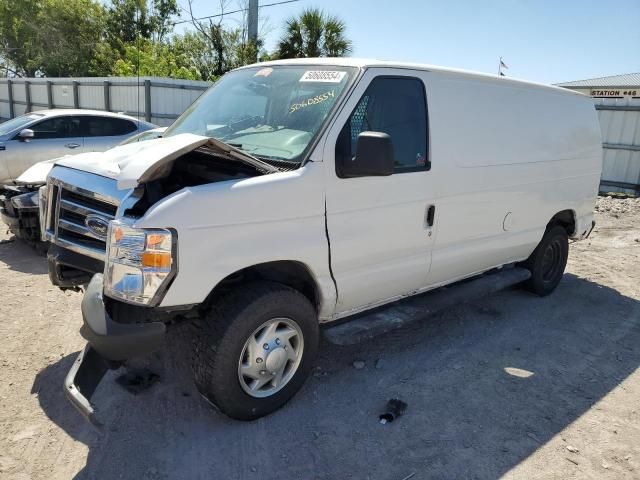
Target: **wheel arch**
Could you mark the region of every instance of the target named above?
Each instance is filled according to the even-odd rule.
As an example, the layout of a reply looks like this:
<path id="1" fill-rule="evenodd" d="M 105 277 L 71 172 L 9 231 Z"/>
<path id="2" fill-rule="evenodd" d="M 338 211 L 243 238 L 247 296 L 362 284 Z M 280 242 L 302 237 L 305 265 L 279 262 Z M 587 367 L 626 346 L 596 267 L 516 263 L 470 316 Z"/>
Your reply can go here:
<path id="1" fill-rule="evenodd" d="M 577 216 L 575 211 L 571 209 L 567 209 L 558 212 L 554 215 L 548 223 L 546 228 L 547 230 L 555 225 L 559 225 L 563 227 L 566 231 L 568 236 L 570 237 L 574 235 L 576 231 L 576 226 L 577 222 L 576 220 Z"/>
<path id="2" fill-rule="evenodd" d="M 218 296 L 232 289 L 241 287 L 242 285 L 252 281 L 261 280 L 276 282 L 290 287 L 302 293 L 312 304 L 316 312 L 320 311 L 323 298 L 322 291 L 317 280 L 308 266 L 300 261 L 290 260 L 278 260 L 247 266 L 228 275 L 215 285 L 207 297 L 206 303 L 210 304 L 215 301 Z"/>

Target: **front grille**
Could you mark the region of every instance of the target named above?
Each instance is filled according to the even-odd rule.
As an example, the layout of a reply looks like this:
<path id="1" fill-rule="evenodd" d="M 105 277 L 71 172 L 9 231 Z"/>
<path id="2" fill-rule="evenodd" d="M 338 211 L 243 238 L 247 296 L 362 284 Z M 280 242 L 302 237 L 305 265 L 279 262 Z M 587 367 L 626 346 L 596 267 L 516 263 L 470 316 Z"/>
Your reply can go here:
<path id="1" fill-rule="evenodd" d="M 117 209 L 117 205 L 105 202 L 67 189 L 63 189 L 61 195 L 61 200 L 69 202 L 76 203 L 113 217 L 115 214 Z"/>
<path id="2" fill-rule="evenodd" d="M 96 223 L 105 225 L 115 217 L 118 207 L 118 199 L 111 195 L 106 195 L 98 191 L 94 192 L 62 181 L 56 178 L 49 177 L 47 192 L 47 207 L 45 237 L 57 245 L 100 260 L 104 260 L 106 249 L 106 232 L 96 228 Z M 98 188 L 107 181 L 106 188 L 110 194 L 115 190 L 115 183 L 103 177 L 94 185 L 89 185 L 94 176 L 86 173 L 86 177 L 81 185 Z M 91 215 L 91 222 L 86 221 Z"/>

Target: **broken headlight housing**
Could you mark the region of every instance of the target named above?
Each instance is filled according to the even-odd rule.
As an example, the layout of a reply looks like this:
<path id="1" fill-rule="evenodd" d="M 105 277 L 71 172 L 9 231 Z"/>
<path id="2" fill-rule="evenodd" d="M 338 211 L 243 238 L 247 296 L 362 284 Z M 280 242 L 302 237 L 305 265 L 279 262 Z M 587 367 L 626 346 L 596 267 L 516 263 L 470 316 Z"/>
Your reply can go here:
<path id="1" fill-rule="evenodd" d="M 39 215 L 39 219 L 41 240 L 46 242 L 45 232 L 47 227 L 46 223 L 47 209 L 48 185 L 44 185 L 38 189 L 38 193 Z"/>
<path id="2" fill-rule="evenodd" d="M 38 191 L 34 191 L 12 197 L 11 202 L 12 206 L 15 211 L 33 211 L 37 210 L 39 206 L 38 201 Z"/>
<path id="3" fill-rule="evenodd" d="M 107 250 L 107 257 L 105 262 L 104 285 L 104 291 L 105 295 L 130 303 L 154 306 L 159 303 L 176 273 L 177 269 L 177 237 L 174 230 L 164 229 L 135 228 L 118 219 L 109 223 Z"/>

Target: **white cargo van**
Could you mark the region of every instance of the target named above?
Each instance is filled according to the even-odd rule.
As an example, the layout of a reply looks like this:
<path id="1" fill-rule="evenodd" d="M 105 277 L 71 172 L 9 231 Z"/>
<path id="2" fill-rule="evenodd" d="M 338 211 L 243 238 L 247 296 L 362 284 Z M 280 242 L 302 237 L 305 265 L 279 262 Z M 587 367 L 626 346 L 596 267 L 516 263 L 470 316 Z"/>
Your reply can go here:
<path id="1" fill-rule="evenodd" d="M 502 284 L 487 272 L 520 272 L 514 277 L 539 296 L 551 293 L 561 280 L 568 255 L 568 238 L 583 239 L 593 230 L 593 209 L 601 171 L 600 131 L 592 99 L 570 91 L 506 78 L 429 66 L 349 59 L 306 59 L 273 62 L 241 68 L 222 77 L 167 130 L 162 139 L 114 148 L 94 163 L 69 158 L 56 163 L 41 194 L 44 236 L 53 244 L 48 257 L 54 282 L 86 282 L 96 270 L 84 296 L 82 335 L 90 342 L 66 378 L 66 389 L 74 404 L 93 421 L 96 415 L 89 400 L 106 369 L 161 347 L 166 331 L 176 322 L 194 322 L 193 373 L 200 392 L 226 414 L 237 419 L 254 419 L 279 408 L 297 392 L 312 368 L 322 324 L 349 317 L 357 318 L 359 332 L 421 312 L 405 308 L 401 316 L 383 314 L 416 299 L 429 307 L 429 290 L 480 275 L 485 285 Z M 453 285 L 443 295 L 454 295 Z"/>

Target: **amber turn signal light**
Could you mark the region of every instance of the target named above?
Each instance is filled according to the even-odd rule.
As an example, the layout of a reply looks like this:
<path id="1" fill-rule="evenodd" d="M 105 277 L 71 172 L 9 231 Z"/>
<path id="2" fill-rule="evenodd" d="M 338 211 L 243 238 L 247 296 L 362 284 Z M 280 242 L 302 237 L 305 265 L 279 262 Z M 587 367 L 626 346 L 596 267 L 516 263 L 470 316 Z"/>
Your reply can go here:
<path id="1" fill-rule="evenodd" d="M 143 252 L 141 256 L 141 263 L 143 267 L 161 268 L 166 269 L 170 268 L 172 263 L 171 254 L 168 252 Z"/>

